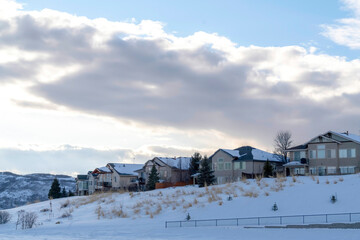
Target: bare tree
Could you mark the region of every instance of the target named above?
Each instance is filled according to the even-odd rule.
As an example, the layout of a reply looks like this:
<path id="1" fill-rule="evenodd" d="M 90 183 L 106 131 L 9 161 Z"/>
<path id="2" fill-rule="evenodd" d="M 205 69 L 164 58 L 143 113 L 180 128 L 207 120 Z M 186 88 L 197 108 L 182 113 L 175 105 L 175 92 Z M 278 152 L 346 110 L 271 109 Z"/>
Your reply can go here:
<path id="1" fill-rule="evenodd" d="M 279 131 L 276 136 L 274 140 L 274 147 L 275 149 L 274 153 L 280 155 L 281 159 L 283 162 L 287 162 L 287 154 L 286 150 L 289 149 L 293 141 L 292 140 L 292 135 L 290 131 Z"/>

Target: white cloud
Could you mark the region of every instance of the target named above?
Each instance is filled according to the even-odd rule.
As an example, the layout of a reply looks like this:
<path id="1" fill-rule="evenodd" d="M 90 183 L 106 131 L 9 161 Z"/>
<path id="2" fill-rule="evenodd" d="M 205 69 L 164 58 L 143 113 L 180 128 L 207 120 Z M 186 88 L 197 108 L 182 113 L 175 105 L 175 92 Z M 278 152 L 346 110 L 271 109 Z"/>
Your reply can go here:
<path id="1" fill-rule="evenodd" d="M 336 20 L 336 24 L 327 24 L 322 26 L 324 30 L 323 35 L 329 38 L 337 44 L 346 46 L 352 49 L 360 49 L 360 1 L 356 0 L 342 0 L 346 10 L 351 11 L 355 15 L 351 18 L 345 18 Z"/>
<path id="2" fill-rule="evenodd" d="M 300 143 L 308 137 L 330 129 L 357 131 L 359 111 L 350 111 L 358 108 L 356 103 L 360 96 L 360 60 L 348 61 L 344 58 L 317 53 L 311 46 L 307 48 L 296 46 L 275 47 L 239 46 L 227 38 L 214 33 L 197 32 L 183 38 L 164 31 L 164 23 L 149 20 L 125 22 L 114 22 L 103 19 L 91 19 L 48 9 L 40 11 L 24 11 L 14 2 L 1 0 L 0 9 L 4 6 L 11 7 L 11 14 L 0 15 L 0 94 L 2 117 L 0 121 L 0 145 L 10 148 L 21 146 L 41 146 L 35 151 L 52 151 L 55 145 L 68 144 L 88 149 L 134 149 L 125 159 L 140 153 L 146 157 L 171 151 L 187 154 L 193 150 L 200 149 L 207 153 L 219 147 L 233 148 L 247 144 L 271 150 L 273 137 L 279 129 L 291 129 Z M 87 159 L 82 159 L 78 162 L 85 163 Z M 335 26 L 329 26 L 329 32 Z"/>

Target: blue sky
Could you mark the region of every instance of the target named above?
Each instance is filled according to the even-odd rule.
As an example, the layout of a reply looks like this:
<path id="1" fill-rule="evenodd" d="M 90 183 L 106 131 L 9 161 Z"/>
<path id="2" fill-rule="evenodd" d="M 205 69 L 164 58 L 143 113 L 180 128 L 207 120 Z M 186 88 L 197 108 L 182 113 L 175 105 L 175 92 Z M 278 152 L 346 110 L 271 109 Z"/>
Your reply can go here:
<path id="1" fill-rule="evenodd" d="M 46 8 L 54 9 L 85 17 L 96 18 L 102 17 L 114 21 L 129 21 L 134 17 L 137 21 L 146 20 L 160 21 L 166 25 L 164 29 L 168 32 L 176 32 L 176 36 L 187 36 L 199 31 L 204 31 L 210 33 L 217 33 L 230 39 L 239 45 L 246 46 L 253 45 L 265 47 L 270 46 L 285 46 L 290 45 L 313 46 L 317 47 L 319 51 L 333 55 L 344 56 L 351 60 L 359 56 L 359 50 L 350 50 L 346 47 L 340 46 L 320 34 L 323 30 L 321 25 L 333 23 L 337 19 L 353 16 L 351 12 L 343 8 L 341 2 L 334 0 L 319 0 L 315 1 L 307 0 L 288 1 L 284 0 L 276 1 L 256 0 L 248 1 L 244 0 L 234 1 L 207 1 L 203 0 L 197 1 L 137 1 L 100 1 L 71 1 L 67 0 L 61 1 L 30 0 L 26 1 L 25 10 L 40 10 Z"/>
<path id="2" fill-rule="evenodd" d="M 143 163 L 155 156 L 190 156 L 196 151 L 210 155 L 219 148 L 233 149 L 247 144 L 272 153 L 274 137 L 279 130 L 292 131 L 294 144 L 300 144 L 328 130 L 359 133 L 360 102 L 360 0 L 324 1 L 258 1 L 76 1 L 0 0 L 0 163 L 1 169 L 20 173 L 43 172 L 72 174 L 83 173 L 111 162 L 126 162 Z"/>

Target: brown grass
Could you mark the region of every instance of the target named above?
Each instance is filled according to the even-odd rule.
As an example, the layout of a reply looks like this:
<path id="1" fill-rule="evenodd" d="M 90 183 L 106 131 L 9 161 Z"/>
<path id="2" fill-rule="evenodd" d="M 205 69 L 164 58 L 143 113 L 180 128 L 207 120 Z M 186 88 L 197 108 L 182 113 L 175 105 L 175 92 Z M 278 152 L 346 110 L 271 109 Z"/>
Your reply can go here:
<path id="1" fill-rule="evenodd" d="M 325 183 L 328 184 L 330 183 L 328 179 L 327 179 Z"/>
<path id="2" fill-rule="evenodd" d="M 344 180 L 343 176 L 342 178 L 341 176 L 339 179 L 339 182 L 343 182 Z"/>

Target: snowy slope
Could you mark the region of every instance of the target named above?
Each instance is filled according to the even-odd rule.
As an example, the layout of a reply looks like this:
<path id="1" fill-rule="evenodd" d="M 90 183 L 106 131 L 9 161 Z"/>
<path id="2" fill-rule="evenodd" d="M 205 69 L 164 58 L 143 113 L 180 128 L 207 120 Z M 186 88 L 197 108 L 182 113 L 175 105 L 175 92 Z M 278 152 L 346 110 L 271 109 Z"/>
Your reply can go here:
<path id="1" fill-rule="evenodd" d="M 56 176 L 60 182 L 61 188 L 64 187 L 68 190 L 75 191 L 75 181 L 73 177 L 62 175 L 40 174 L 19 175 L 8 172 L 0 172 L 0 209 L 5 209 L 23 205 L 29 203 L 36 201 L 43 201 L 48 199 L 48 193 L 52 183 Z"/>
<path id="2" fill-rule="evenodd" d="M 303 177 L 280 179 L 249 180 L 232 184 L 223 185 L 200 189 L 192 186 L 158 190 L 140 193 L 109 193 L 85 197 L 74 197 L 66 199 L 52 200 L 53 214 L 40 211 L 51 206 L 49 201 L 34 204 L 8 210 L 14 216 L 10 223 L 0 226 L 0 239 L 87 239 L 91 238 L 116 239 L 250 239 L 358 239 L 360 230 L 322 229 L 248 229 L 240 227 L 165 228 L 163 223 L 167 220 L 184 220 L 188 212 L 192 219 L 222 218 L 303 214 L 352 212 L 360 212 L 360 205 L 357 201 L 360 197 L 360 193 L 357 189 L 360 184 L 360 175 L 351 175 L 347 176 L 317 177 Z M 16 212 L 22 209 L 29 212 L 36 212 L 39 216 L 39 224 L 35 229 L 21 230 L 15 230 Z M 337 195 L 338 201 L 334 204 L 329 200 L 332 193 Z M 275 201 L 280 209 L 274 213 L 271 208 Z M 60 208 L 68 199 L 70 204 L 66 207 Z M 229 194 L 233 196 L 233 201 L 226 201 Z M 61 216 L 70 212 L 71 216 L 63 218 Z"/>

